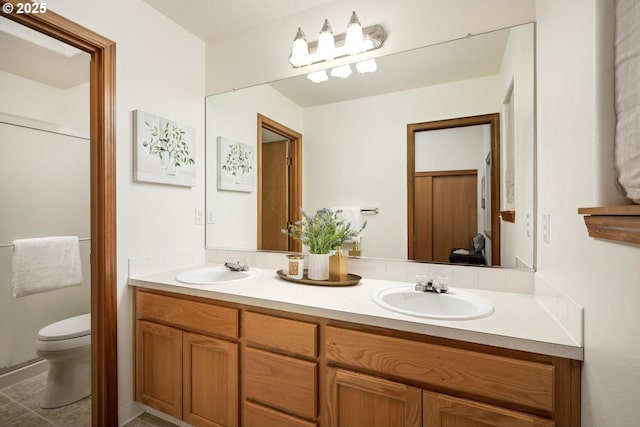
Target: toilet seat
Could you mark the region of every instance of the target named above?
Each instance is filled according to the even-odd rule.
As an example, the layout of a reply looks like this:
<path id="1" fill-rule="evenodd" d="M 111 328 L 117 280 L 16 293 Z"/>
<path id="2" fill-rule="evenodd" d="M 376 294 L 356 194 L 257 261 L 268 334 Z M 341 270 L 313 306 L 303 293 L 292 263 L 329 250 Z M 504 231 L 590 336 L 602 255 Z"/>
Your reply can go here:
<path id="1" fill-rule="evenodd" d="M 70 340 L 83 337 L 90 336 L 91 332 L 91 318 L 90 313 L 85 314 L 73 317 L 56 322 L 42 328 L 38 333 L 38 340 L 43 341 L 55 341 Z M 85 341 L 83 340 L 75 340 L 78 341 Z"/>

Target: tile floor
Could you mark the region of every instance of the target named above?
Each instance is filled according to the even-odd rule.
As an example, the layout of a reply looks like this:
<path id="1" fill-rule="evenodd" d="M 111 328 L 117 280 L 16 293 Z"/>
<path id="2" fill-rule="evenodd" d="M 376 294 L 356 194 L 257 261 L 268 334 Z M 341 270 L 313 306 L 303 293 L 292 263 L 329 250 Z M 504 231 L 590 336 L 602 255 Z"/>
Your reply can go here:
<path id="1" fill-rule="evenodd" d="M 41 394 L 45 386 L 47 373 L 43 373 L 0 390 L 0 426 L 7 427 L 91 427 L 91 397 L 60 408 L 50 409 L 43 409 L 39 406 Z M 125 425 L 125 427 L 171 427 L 173 424 L 145 412 Z"/>

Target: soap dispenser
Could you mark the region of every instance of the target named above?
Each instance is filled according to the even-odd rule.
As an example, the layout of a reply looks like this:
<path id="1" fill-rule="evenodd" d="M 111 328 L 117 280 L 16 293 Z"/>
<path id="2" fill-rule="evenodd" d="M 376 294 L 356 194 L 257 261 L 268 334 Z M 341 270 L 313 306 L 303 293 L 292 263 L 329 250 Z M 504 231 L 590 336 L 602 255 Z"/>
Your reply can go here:
<path id="1" fill-rule="evenodd" d="M 340 282 L 348 280 L 348 257 L 343 255 L 341 251 L 341 247 L 337 246 L 335 250 L 335 253 L 329 257 L 329 280 L 335 282 Z"/>

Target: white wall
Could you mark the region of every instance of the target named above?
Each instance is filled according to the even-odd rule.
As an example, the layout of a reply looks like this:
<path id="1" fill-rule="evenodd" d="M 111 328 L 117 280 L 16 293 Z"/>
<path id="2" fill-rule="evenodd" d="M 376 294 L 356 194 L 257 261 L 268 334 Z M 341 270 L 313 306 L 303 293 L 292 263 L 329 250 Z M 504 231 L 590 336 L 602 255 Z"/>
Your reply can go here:
<path id="1" fill-rule="evenodd" d="M 538 230 L 542 213 L 551 213 L 551 235 L 549 244 L 543 242 L 538 232 L 537 274 L 543 276 L 584 306 L 585 326 L 584 333 L 585 359 L 582 371 L 582 425 L 588 427 L 637 425 L 640 415 L 637 385 L 640 381 L 640 311 L 637 306 L 640 299 L 640 247 L 589 238 L 583 220 L 576 212 L 579 207 L 599 206 L 606 199 L 617 198 L 607 188 L 611 183 L 613 157 L 610 153 L 614 122 L 612 60 L 613 0 L 537 0 L 538 37 L 537 42 L 537 58 Z"/>
<path id="2" fill-rule="evenodd" d="M 373 57 L 394 53 L 514 25 L 531 22 L 535 19 L 535 0 L 458 0 L 452 1 L 430 0 L 351 0 L 349 1 L 332 1 L 314 8 L 254 28 L 207 44 L 207 94 L 221 93 L 234 88 L 240 88 L 288 77 L 322 68 L 322 64 L 300 70 L 293 69 L 288 62 L 292 41 L 298 27 L 302 27 L 310 42 L 317 39 L 314 35 L 318 32 L 325 17 L 331 23 L 335 34 L 344 33 L 353 9 L 364 26 L 382 23 L 389 35 L 383 47 L 366 55 Z"/>
<path id="3" fill-rule="evenodd" d="M 204 226 L 194 224 L 195 208 L 204 208 L 204 120 L 205 50 L 203 42 L 140 0 L 119 0 L 107 2 L 96 0 L 79 1 L 69 0 L 58 0 L 48 8 L 116 42 L 116 90 L 117 190 L 118 272 L 117 276 L 118 320 L 118 357 L 120 417 L 125 417 L 133 398 L 133 334 L 131 290 L 127 286 L 127 261 L 130 257 L 178 252 L 204 246 Z M 197 186 L 192 188 L 132 182 L 133 159 L 132 152 L 132 113 L 133 109 L 140 109 L 196 128 L 196 158 Z"/>
<path id="4" fill-rule="evenodd" d="M 88 136 L 89 132 L 89 83 L 81 84 L 65 90 L 37 82 L 2 71 L 0 71 L 0 113 L 4 113 L 41 121 L 82 132 Z M 87 69 L 90 63 L 87 58 Z M 38 66 L 37 61 L 33 66 Z"/>

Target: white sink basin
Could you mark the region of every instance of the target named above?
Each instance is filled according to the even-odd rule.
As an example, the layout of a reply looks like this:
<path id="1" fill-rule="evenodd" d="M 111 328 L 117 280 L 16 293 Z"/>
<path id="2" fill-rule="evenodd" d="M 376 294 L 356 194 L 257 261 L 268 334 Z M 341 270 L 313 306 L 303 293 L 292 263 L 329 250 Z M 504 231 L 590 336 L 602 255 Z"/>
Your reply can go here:
<path id="1" fill-rule="evenodd" d="M 246 280 L 258 276 L 258 271 L 254 269 L 250 269 L 247 271 L 231 271 L 223 266 L 216 266 L 214 267 L 209 267 L 192 270 L 181 273 L 176 276 L 176 280 L 183 283 L 201 285 L 211 285 L 231 283 Z"/>
<path id="2" fill-rule="evenodd" d="M 414 290 L 414 285 L 382 289 L 373 296 L 374 302 L 386 309 L 400 313 L 418 317 L 445 320 L 467 320 L 485 317 L 493 313 L 494 309 L 492 304 L 480 296 L 455 288 L 450 288 L 447 293 L 438 294 L 434 292 L 422 292 Z"/>

